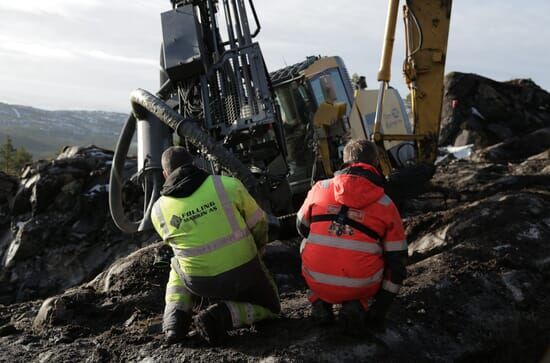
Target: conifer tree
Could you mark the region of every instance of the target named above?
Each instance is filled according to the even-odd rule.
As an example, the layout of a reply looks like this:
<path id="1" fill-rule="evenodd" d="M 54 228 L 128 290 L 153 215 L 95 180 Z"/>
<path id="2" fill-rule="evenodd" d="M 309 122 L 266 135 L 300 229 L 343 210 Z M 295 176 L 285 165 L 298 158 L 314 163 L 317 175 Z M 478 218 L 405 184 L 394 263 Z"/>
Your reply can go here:
<path id="1" fill-rule="evenodd" d="M 11 173 L 14 166 L 14 161 L 16 150 L 13 146 L 12 142 L 11 137 L 7 136 L 6 137 L 5 143 L 1 145 L 0 150 L 0 163 L 2 171 L 6 173 Z"/>
<path id="2" fill-rule="evenodd" d="M 0 146 L 0 170 L 1 170 L 8 174 L 17 175 L 20 171 L 23 166 L 28 163 L 32 161 L 32 156 L 25 148 L 21 146 L 17 148 L 14 147 L 12 140 L 10 136 L 6 136 L 5 142 Z"/>

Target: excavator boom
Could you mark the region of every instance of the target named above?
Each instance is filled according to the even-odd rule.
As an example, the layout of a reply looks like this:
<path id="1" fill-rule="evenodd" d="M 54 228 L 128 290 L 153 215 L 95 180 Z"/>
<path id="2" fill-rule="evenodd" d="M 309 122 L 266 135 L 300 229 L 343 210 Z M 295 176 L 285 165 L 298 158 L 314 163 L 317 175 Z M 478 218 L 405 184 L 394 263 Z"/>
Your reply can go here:
<path id="1" fill-rule="evenodd" d="M 404 9 L 406 49 L 406 59 L 404 63 L 404 76 L 411 93 L 411 103 L 414 122 L 414 133 L 417 137 L 417 157 L 420 162 L 434 163 L 437 155 L 437 147 L 441 116 L 442 103 L 444 88 L 444 76 L 451 11 L 452 0 L 408 0 Z"/>
<path id="2" fill-rule="evenodd" d="M 371 138 L 376 142 L 382 152 L 381 158 L 383 171 L 387 175 L 392 171 L 393 166 L 384 146 L 387 141 L 409 141 L 416 144 L 416 164 L 433 164 L 436 158 L 441 115 L 444 81 L 444 74 L 452 4 L 452 0 L 407 0 L 403 8 L 405 28 L 406 55 L 403 68 L 405 79 L 411 94 L 411 105 L 413 117 L 413 134 L 395 134 L 384 132 L 382 125 L 382 119 L 384 111 L 384 98 L 388 88 L 391 77 L 391 63 L 399 0 L 390 0 L 387 18 L 383 50 L 378 78 L 380 84 L 374 128 Z"/>

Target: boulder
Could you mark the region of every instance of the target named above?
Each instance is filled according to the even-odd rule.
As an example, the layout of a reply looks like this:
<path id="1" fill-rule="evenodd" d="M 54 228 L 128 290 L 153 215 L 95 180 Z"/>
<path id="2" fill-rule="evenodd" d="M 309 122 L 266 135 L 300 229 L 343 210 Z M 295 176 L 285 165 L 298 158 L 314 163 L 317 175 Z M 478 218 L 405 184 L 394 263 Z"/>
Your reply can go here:
<path id="1" fill-rule="evenodd" d="M 445 79 L 445 88 L 439 144 L 443 146 L 451 145 L 458 146 L 474 144 L 478 149 L 499 143 L 514 137 L 521 137 L 540 129 L 550 127 L 550 94 L 538 86 L 531 80 L 513 80 L 505 82 L 498 82 L 478 75 L 454 72 L 447 75 Z"/>
<path id="2" fill-rule="evenodd" d="M 550 127 L 539 129 L 528 134 L 510 138 L 491 146 L 476 152 L 472 159 L 476 161 L 507 162 L 520 162 L 532 156 L 540 154 L 550 149 Z"/>
<path id="3" fill-rule="evenodd" d="M 138 250 L 125 257 L 118 259 L 110 266 L 91 281 L 78 287 L 73 288 L 61 294 L 44 300 L 32 324 L 33 330 L 38 333 L 44 332 L 53 327 L 66 325 L 80 326 L 101 331 L 117 323 L 122 324 L 138 310 L 143 314 L 147 315 L 158 314 L 162 312 L 165 286 L 168 278 L 168 270 L 155 268 L 152 263 L 163 243 L 157 243 Z"/>
<path id="4" fill-rule="evenodd" d="M 4 226 L 10 223 L 11 217 L 11 211 L 10 204 L 16 191 L 18 187 L 19 183 L 18 179 L 1 171 L 0 172 L 0 227 Z"/>

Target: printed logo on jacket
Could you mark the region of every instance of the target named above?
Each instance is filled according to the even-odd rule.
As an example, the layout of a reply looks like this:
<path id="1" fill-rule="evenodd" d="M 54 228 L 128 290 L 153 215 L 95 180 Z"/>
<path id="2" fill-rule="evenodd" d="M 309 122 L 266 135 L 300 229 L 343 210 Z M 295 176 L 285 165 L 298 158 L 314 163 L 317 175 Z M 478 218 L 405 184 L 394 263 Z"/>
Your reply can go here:
<path id="1" fill-rule="evenodd" d="M 213 212 L 216 212 L 218 209 L 215 202 L 211 200 L 211 202 L 206 203 L 201 206 L 194 209 L 187 210 L 179 216 L 175 215 L 171 216 L 170 224 L 175 228 L 179 228 L 182 222 L 184 223 L 188 222 L 193 221 L 206 215 Z"/>

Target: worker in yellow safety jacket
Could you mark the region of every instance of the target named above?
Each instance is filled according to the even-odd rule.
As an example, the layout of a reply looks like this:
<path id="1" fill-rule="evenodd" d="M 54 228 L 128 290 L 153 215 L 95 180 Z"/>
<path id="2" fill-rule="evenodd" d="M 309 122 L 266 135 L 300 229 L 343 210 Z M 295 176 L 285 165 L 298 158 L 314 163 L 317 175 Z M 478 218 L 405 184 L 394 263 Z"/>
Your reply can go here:
<path id="1" fill-rule="evenodd" d="M 172 247 L 175 256 L 171 261 L 171 270 L 166 288 L 163 330 L 168 343 L 174 343 L 184 339 L 192 322 L 193 297 L 213 298 L 221 301 L 198 313 L 194 318 L 195 328 L 205 340 L 212 344 L 216 344 L 223 340 L 229 330 L 249 325 L 264 319 L 275 318 L 281 310 L 277 289 L 269 273 L 264 266 L 258 252 L 267 242 L 268 227 L 266 214 L 258 205 L 238 179 L 226 176 L 210 175 L 193 165 L 191 155 L 182 147 L 175 146 L 167 149 L 162 156 L 162 167 L 166 180 L 161 192 L 161 196 L 153 206 L 152 221 L 155 228 L 164 241 Z"/>

